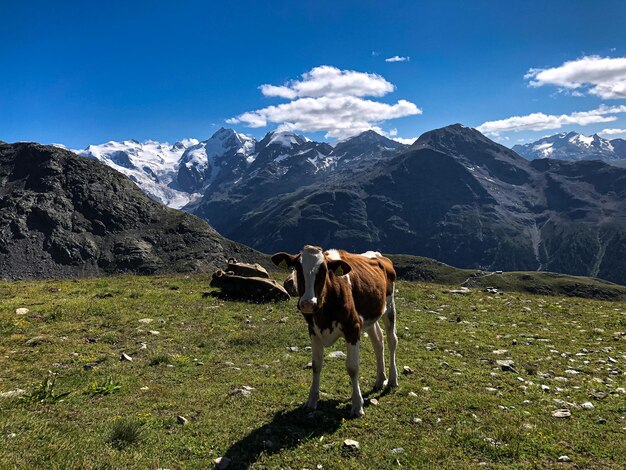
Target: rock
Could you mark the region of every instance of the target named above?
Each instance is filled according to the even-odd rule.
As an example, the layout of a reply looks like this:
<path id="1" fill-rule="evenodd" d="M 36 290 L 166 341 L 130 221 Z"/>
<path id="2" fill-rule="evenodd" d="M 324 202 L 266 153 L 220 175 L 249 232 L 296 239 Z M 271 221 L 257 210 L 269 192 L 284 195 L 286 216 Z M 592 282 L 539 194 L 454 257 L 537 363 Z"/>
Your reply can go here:
<path id="1" fill-rule="evenodd" d="M 550 390 L 550 387 L 546 385 L 543 385 L 542 383 L 541 388 L 542 390 L 546 392 Z"/>
<path id="2" fill-rule="evenodd" d="M 133 361 L 133 358 L 127 354 L 123 352 L 120 355 L 120 361 L 124 361 L 131 362 Z"/>
<path id="3" fill-rule="evenodd" d="M 502 355 L 507 353 L 509 351 L 505 349 L 497 349 L 492 351 L 492 354 L 498 355 Z"/>
<path id="4" fill-rule="evenodd" d="M 570 410 L 566 409 L 557 409 L 552 412 L 552 416 L 556 418 L 569 418 L 572 416 Z"/>
<path id="5" fill-rule="evenodd" d="M 404 366 L 403 368 L 403 372 L 401 372 L 405 375 L 410 375 L 414 373 L 414 370 L 412 369 L 408 366 Z"/>
<path id="6" fill-rule="evenodd" d="M 22 389 L 17 389 L 0 393 L 0 398 L 17 398 L 24 395 L 26 391 Z"/>
<path id="7" fill-rule="evenodd" d="M 188 419 L 182 416 L 178 416 L 177 419 L 177 423 L 184 426 L 184 425 L 188 424 Z"/>
<path id="8" fill-rule="evenodd" d="M 394 448 L 390 451 L 394 454 L 401 454 L 405 452 L 404 448 L 400 447 L 396 448 Z"/>
<path id="9" fill-rule="evenodd" d="M 288 348 L 291 352 L 297 352 L 299 351 L 299 347 L 297 346 L 292 346 Z"/>
<path id="10" fill-rule="evenodd" d="M 332 358 L 344 358 L 346 357 L 345 353 L 342 352 L 344 351 L 334 351 L 330 353 L 329 353 L 327 357 Z"/>
<path id="11" fill-rule="evenodd" d="M 160 332 L 156 330 L 152 330 L 150 331 L 149 332 L 149 333 L 156 336 L 160 335 Z"/>
<path id="12" fill-rule="evenodd" d="M 413 391 L 412 391 L 408 393 L 408 396 L 413 397 L 417 397 L 418 395 Z"/>
<path id="13" fill-rule="evenodd" d="M 512 345 L 517 345 L 517 340 L 515 339 L 512 340 Z"/>
<path id="14" fill-rule="evenodd" d="M 564 371 L 566 372 L 564 373 L 572 375 L 578 375 L 580 372 L 576 370 L 572 369 L 568 369 Z"/>
<path id="15" fill-rule="evenodd" d="M 470 293 L 470 292 L 469 288 L 465 287 L 461 287 L 463 288 L 450 290 L 448 292 L 453 294 L 462 295 L 466 295 Z"/>
<path id="16" fill-rule="evenodd" d="M 608 361 L 614 364 L 618 363 L 617 362 L 617 360 L 612 357 L 608 357 Z"/>
<path id="17" fill-rule="evenodd" d="M 433 343 L 427 343 L 426 345 L 426 349 L 429 351 L 436 349 L 437 346 Z"/>
<path id="18" fill-rule="evenodd" d="M 15 311 L 16 314 L 19 315 L 24 315 L 28 314 L 30 310 L 27 308 L 17 308 Z"/>
<path id="19" fill-rule="evenodd" d="M 36 336 L 32 338 L 31 338 L 25 342 L 26 345 L 31 346 L 35 346 L 49 341 L 48 340 L 45 336 Z"/>
<path id="20" fill-rule="evenodd" d="M 572 462 L 571 458 L 570 457 L 566 455 L 563 455 L 558 457 L 558 462 Z"/>
<path id="21" fill-rule="evenodd" d="M 149 324 L 153 322 L 154 320 L 151 318 L 142 318 L 137 321 L 144 324 Z"/>
<path id="22" fill-rule="evenodd" d="M 313 366 L 312 362 L 309 362 L 305 367 L 305 369 L 312 369 L 313 367 Z"/>
<path id="23" fill-rule="evenodd" d="M 377 406 L 379 405 L 379 401 L 377 399 L 373 398 L 372 397 L 369 401 L 369 404 L 373 406 Z"/>
<path id="24" fill-rule="evenodd" d="M 140 350 L 146 350 L 147 348 L 147 343 L 143 342 L 141 342 L 140 345 Z"/>
<path id="25" fill-rule="evenodd" d="M 237 388 L 230 391 L 228 393 L 229 396 L 251 396 L 254 389 L 253 387 L 245 386 L 240 387 L 242 388 Z"/>
<path id="26" fill-rule="evenodd" d="M 350 439 L 346 439 L 343 443 L 343 448 L 347 450 L 354 451 L 358 450 L 360 449 L 360 445 L 358 441 Z"/>
<path id="27" fill-rule="evenodd" d="M 230 466 L 231 462 L 231 460 L 227 457 L 219 457 L 213 460 L 213 462 L 218 470 L 222 470 L 226 469 Z"/>
<path id="28" fill-rule="evenodd" d="M 596 422 L 598 424 L 606 424 L 607 420 L 603 418 L 599 418 Z"/>
<path id="29" fill-rule="evenodd" d="M 97 362 L 88 362 L 90 363 L 85 363 L 83 366 L 84 370 L 91 370 L 99 365 L 99 363 Z"/>
<path id="30" fill-rule="evenodd" d="M 586 403 L 582 403 L 580 406 L 582 409 L 589 410 L 594 408 L 594 405 L 590 402 L 584 402 Z"/>
<path id="31" fill-rule="evenodd" d="M 517 372 L 515 368 L 515 365 L 513 360 L 497 360 L 496 363 L 500 367 L 502 371 L 507 372 Z"/>
<path id="32" fill-rule="evenodd" d="M 416 424 L 420 424 L 424 421 L 420 418 L 413 418 L 413 423 Z"/>

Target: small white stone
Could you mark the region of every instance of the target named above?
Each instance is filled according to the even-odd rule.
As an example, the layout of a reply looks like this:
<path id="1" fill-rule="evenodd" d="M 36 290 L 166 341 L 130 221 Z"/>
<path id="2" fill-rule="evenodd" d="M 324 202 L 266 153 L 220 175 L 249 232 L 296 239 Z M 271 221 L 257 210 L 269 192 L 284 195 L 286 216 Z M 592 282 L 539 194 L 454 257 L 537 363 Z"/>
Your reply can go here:
<path id="1" fill-rule="evenodd" d="M 580 405 L 582 409 L 584 409 L 589 410 L 594 408 L 594 405 L 590 402 L 585 402 Z"/>
<path id="2" fill-rule="evenodd" d="M 563 455 L 558 457 L 558 462 L 572 462 L 571 458 L 570 457 L 566 455 Z"/>
<path id="3" fill-rule="evenodd" d="M 231 461 L 228 457 L 219 457 L 213 460 L 215 465 L 218 470 L 223 470 L 227 469 L 230 465 Z"/>
<path id="4" fill-rule="evenodd" d="M 328 354 L 329 359 L 330 358 L 345 358 L 346 356 L 344 352 L 342 351 L 334 351 Z"/>
<path id="5" fill-rule="evenodd" d="M 29 313 L 29 309 L 27 308 L 17 308 L 15 311 L 16 314 L 19 315 L 25 315 Z"/>
<path id="6" fill-rule="evenodd" d="M 360 445 L 358 441 L 350 439 L 346 439 L 343 443 L 343 447 L 348 450 L 358 450 L 360 449 Z"/>
<path id="7" fill-rule="evenodd" d="M 120 361 L 124 361 L 131 362 L 133 361 L 133 358 L 127 354 L 123 352 L 120 355 Z"/>

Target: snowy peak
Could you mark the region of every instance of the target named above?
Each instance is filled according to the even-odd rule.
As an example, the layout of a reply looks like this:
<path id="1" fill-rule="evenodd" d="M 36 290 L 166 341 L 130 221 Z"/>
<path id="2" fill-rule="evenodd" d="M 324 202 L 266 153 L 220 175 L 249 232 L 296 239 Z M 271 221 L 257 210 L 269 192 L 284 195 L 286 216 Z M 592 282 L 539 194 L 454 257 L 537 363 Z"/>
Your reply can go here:
<path id="1" fill-rule="evenodd" d="M 626 158 L 619 146 L 618 138 L 613 141 L 603 138 L 596 134 L 588 136 L 573 131 L 568 133 L 562 133 L 540 139 L 535 142 L 527 144 L 514 146 L 513 150 L 525 158 L 529 160 L 544 158 L 552 158 L 569 161 L 594 160 L 601 160 L 606 162 L 610 162 L 621 159 Z"/>
<path id="2" fill-rule="evenodd" d="M 147 194 L 153 199 L 175 208 L 181 208 L 192 200 L 190 195 L 168 187 L 176 174 L 178 162 L 181 156 L 188 147 L 199 142 L 195 139 L 186 139 L 178 142 L 173 145 L 150 140 L 141 143 L 133 139 L 121 141 L 111 141 L 98 145 L 90 145 L 83 150 L 75 150 L 78 155 L 96 159 L 124 174 L 138 185 Z"/>
<path id="3" fill-rule="evenodd" d="M 280 146 L 289 149 L 303 145 L 311 140 L 302 135 L 299 135 L 289 131 L 271 131 L 261 140 L 261 144 L 266 147 L 274 145 Z"/>

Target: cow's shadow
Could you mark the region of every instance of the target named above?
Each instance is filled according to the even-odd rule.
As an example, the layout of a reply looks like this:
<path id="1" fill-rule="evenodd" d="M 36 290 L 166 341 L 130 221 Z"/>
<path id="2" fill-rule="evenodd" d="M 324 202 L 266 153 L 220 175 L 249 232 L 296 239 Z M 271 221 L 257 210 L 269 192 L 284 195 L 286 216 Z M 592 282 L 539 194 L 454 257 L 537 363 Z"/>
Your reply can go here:
<path id="1" fill-rule="evenodd" d="M 239 469 L 247 469 L 257 461 L 262 454 L 271 455 L 283 450 L 297 447 L 303 440 L 316 438 L 334 433 L 340 426 L 342 419 L 347 418 L 349 411 L 338 400 L 323 400 L 318 403 L 317 409 L 314 413 L 300 406 L 288 411 L 283 410 L 276 413 L 270 422 L 254 430 L 228 448 L 224 455 L 230 459 L 232 463 L 228 468 Z"/>

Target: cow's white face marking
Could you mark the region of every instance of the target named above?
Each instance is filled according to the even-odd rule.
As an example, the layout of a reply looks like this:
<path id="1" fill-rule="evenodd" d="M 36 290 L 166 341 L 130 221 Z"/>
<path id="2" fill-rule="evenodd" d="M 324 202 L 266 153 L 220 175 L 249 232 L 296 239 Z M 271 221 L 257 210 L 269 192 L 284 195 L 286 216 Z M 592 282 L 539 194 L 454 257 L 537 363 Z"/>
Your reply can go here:
<path id="1" fill-rule="evenodd" d="M 301 261 L 303 273 L 305 291 L 300 300 L 300 303 L 307 302 L 311 302 L 316 305 L 318 300 L 316 297 L 315 290 L 315 281 L 321 265 L 324 261 L 324 256 L 321 250 L 305 247 L 301 253 Z"/>

